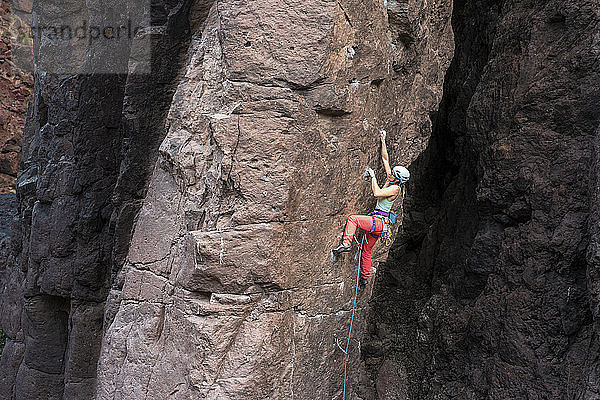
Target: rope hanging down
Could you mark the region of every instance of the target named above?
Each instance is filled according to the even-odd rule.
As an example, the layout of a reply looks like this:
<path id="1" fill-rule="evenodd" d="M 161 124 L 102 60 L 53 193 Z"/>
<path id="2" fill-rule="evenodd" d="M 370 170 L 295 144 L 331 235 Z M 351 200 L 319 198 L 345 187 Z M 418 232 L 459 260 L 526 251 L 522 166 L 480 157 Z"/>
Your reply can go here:
<path id="1" fill-rule="evenodd" d="M 364 235 L 360 244 L 360 249 L 358 257 L 359 258 L 356 279 L 355 286 L 355 290 L 352 311 L 351 318 L 348 335 L 346 343 L 345 350 L 341 348 L 336 337 L 336 343 L 340 349 L 345 354 L 344 363 L 343 395 L 343 400 L 347 399 L 346 398 L 346 387 L 348 367 L 349 347 L 351 336 L 356 307 L 356 303 L 358 291 L 359 278 L 362 260 L 362 253 L 365 237 Z"/>

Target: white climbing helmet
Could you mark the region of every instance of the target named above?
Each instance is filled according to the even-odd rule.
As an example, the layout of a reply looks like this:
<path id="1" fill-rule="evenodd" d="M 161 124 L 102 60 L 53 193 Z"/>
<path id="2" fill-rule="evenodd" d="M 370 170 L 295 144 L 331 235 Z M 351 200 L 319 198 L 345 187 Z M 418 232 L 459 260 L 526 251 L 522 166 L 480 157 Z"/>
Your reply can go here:
<path id="1" fill-rule="evenodd" d="M 394 176 L 399 180 L 400 180 L 400 183 L 404 183 L 408 181 L 410 177 L 410 175 L 409 170 L 402 166 L 395 166 L 392 170 Z"/>

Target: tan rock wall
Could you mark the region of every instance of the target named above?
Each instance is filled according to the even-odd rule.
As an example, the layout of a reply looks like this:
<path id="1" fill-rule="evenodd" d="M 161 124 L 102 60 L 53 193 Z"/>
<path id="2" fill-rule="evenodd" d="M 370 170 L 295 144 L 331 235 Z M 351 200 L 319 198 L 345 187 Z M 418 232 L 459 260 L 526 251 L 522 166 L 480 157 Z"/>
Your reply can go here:
<path id="1" fill-rule="evenodd" d="M 168 129 L 135 230 L 123 274 L 124 288 L 111 293 L 107 319 L 99 364 L 97 399 L 267 399 L 339 398 L 343 373 L 343 355 L 333 337 L 345 338 L 349 322 L 356 264 L 352 254 L 333 264 L 328 251 L 337 244 L 347 214 L 369 212 L 374 203 L 362 174 L 367 164 L 378 168 L 380 179 L 384 178 L 378 147 L 378 129 L 386 128 L 392 163 L 409 165 L 425 147 L 431 130 L 430 112 L 435 111 L 441 97 L 443 78 L 453 51 L 449 1 L 403 3 L 395 1 L 257 1 L 215 1 L 203 26 L 192 38 L 186 70 L 174 96 L 168 119 Z M 351 347 L 351 390 L 355 399 L 359 390 L 359 352 L 354 340 Z M 359 339 L 365 327 L 362 320 L 370 289 L 360 296 L 355 338 Z M 387 249 L 379 249 L 379 260 L 384 260 Z"/>

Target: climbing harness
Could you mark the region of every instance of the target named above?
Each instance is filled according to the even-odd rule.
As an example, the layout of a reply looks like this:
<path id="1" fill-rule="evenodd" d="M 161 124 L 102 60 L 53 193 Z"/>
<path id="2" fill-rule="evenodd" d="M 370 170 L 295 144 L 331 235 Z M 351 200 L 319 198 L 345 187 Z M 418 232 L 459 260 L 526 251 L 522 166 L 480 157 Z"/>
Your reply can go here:
<path id="1" fill-rule="evenodd" d="M 383 226 L 382 231 L 385 230 L 385 221 L 381 218 L 371 215 L 372 214 L 371 212 L 370 216 L 372 216 L 372 226 L 368 233 L 373 237 L 380 237 L 381 235 L 381 233 L 376 233 L 377 229 L 376 228 L 376 219 L 374 218 L 379 218 L 382 222 Z"/>
<path id="2" fill-rule="evenodd" d="M 340 346 L 336 337 L 335 340 L 338 347 L 345 354 L 344 361 L 344 367 L 343 390 L 343 400 L 347 399 L 346 398 L 346 385 L 348 369 L 349 346 L 351 338 L 351 334 L 352 330 L 356 307 L 356 303 L 358 292 L 358 288 L 362 258 L 362 252 L 365 240 L 364 235 L 360 244 L 360 250 L 358 256 L 359 260 L 358 265 L 355 286 L 355 290 L 352 311 L 350 324 L 346 344 L 344 349 Z M 360 348 L 360 342 L 359 344 L 359 350 Z"/>
<path id="3" fill-rule="evenodd" d="M 367 215 L 372 216 L 373 220 L 373 224 L 369 234 L 374 237 L 379 237 L 385 246 L 390 246 L 392 243 L 392 229 L 391 225 L 395 224 L 397 219 L 397 214 L 392 212 L 386 212 L 377 209 Z M 375 218 L 379 218 L 383 224 L 383 229 L 379 235 L 373 233 L 375 230 Z"/>

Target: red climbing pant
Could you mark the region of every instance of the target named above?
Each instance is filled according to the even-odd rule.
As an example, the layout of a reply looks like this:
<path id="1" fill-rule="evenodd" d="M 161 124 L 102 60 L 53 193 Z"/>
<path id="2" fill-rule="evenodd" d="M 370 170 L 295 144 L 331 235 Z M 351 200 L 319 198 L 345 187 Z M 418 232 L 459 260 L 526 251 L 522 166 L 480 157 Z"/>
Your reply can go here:
<path id="1" fill-rule="evenodd" d="M 383 229 L 383 224 L 380 218 L 362 215 L 350 215 L 347 220 L 343 236 L 343 241 L 344 245 L 349 246 L 352 244 L 352 239 L 358 227 L 359 228 L 365 230 L 367 233 L 362 251 L 361 272 L 361 276 L 366 279 L 369 277 L 371 268 L 371 250 L 377 240 Z M 375 221 L 375 229 L 373 233 L 377 235 L 377 238 L 368 233 L 373 228 L 373 221 Z"/>

